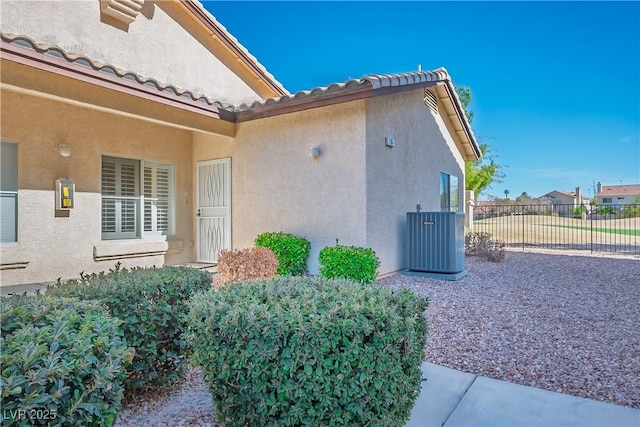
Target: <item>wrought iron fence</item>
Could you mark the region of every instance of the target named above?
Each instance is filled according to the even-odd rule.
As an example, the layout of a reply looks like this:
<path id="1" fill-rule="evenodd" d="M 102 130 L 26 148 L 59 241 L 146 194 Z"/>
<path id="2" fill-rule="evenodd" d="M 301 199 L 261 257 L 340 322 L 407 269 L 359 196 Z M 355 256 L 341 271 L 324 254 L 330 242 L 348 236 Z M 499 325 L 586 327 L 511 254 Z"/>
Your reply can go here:
<path id="1" fill-rule="evenodd" d="M 474 208 L 473 223 L 473 231 L 491 233 L 494 238 L 502 240 L 508 247 L 531 247 L 629 253 L 635 254 L 640 253 L 640 204 L 610 205 L 584 205 L 578 206 L 561 204 L 531 205 L 505 204 L 491 204 L 479 202 Z"/>

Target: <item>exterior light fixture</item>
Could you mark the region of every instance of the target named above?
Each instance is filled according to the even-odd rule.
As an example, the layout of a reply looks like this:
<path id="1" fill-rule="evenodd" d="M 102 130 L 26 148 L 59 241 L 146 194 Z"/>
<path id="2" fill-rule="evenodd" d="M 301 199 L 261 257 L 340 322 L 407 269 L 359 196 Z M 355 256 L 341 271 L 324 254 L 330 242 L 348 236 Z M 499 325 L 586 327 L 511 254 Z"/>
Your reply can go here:
<path id="1" fill-rule="evenodd" d="M 310 151 L 310 155 L 313 159 L 317 159 L 320 155 L 321 154 L 320 147 L 318 146 L 313 146 Z"/>
<path id="2" fill-rule="evenodd" d="M 65 144 L 61 144 L 57 147 L 59 148 L 59 152 L 62 157 L 70 157 L 71 153 L 71 151 L 69 147 Z"/>

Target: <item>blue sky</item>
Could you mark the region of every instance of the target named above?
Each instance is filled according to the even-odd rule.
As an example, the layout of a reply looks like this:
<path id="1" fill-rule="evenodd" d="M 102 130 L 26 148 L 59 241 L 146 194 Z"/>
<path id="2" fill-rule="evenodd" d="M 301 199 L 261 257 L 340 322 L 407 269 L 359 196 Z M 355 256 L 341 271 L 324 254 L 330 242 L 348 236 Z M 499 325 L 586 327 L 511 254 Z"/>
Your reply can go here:
<path id="1" fill-rule="evenodd" d="M 457 86 L 467 86 L 472 90 L 473 129 L 478 138 L 492 147 L 498 163 L 505 165 L 506 178 L 483 193 L 482 200 L 493 196 L 504 197 L 504 189 L 512 199 L 524 192 L 536 197 L 554 190 L 574 191 L 580 185 L 585 196 L 593 196 L 594 183 L 600 181 L 605 185 L 640 183 L 640 2 L 621 2 L 477 2 L 371 2 L 288 2 L 204 1 L 205 6 L 291 93 L 367 75 L 416 71 L 419 63 L 425 71 L 445 66 Z"/>

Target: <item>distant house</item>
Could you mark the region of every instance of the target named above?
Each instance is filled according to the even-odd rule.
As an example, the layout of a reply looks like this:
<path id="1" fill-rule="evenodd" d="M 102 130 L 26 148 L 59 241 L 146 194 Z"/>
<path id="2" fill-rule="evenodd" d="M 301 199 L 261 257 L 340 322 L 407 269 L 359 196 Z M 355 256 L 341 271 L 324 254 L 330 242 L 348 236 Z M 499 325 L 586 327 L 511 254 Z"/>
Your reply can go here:
<path id="1" fill-rule="evenodd" d="M 504 203 L 494 200 L 490 200 L 488 201 L 479 201 L 475 202 L 473 214 L 473 219 L 476 220 L 498 216 L 498 214 L 504 212 Z"/>
<path id="2" fill-rule="evenodd" d="M 559 205 L 569 205 L 576 206 L 585 205 L 589 203 L 590 199 L 583 196 L 580 188 L 578 187 L 575 192 L 566 191 L 558 190 L 554 190 L 541 196 L 537 200 L 540 202 L 546 202 L 546 204 Z"/>
<path id="3" fill-rule="evenodd" d="M 597 188 L 596 200 L 599 205 L 619 205 L 640 204 L 640 184 L 604 186 L 599 182 Z"/>
<path id="4" fill-rule="evenodd" d="M 310 273 L 318 273 L 318 252 L 325 246 L 339 243 L 373 248 L 381 259 L 380 274 L 405 269 L 405 214 L 421 203 L 423 210 L 464 210 L 464 162 L 477 160 L 482 154 L 446 69 L 364 77 L 291 95 L 198 1 L 98 0 L 68 2 L 3 1 L 0 18 L 1 106 L 0 272 L 2 286 L 49 281 L 110 269 L 117 261 L 124 267 L 216 262 L 220 250 L 249 247 L 260 232 L 283 231 L 303 236 L 311 241 Z"/>

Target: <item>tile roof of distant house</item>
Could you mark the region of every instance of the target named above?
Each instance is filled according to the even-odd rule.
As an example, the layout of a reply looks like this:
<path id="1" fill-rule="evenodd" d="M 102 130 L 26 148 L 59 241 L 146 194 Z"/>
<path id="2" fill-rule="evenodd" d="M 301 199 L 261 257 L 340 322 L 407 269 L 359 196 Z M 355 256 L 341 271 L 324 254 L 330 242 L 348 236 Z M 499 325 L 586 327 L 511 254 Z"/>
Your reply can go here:
<path id="1" fill-rule="evenodd" d="M 632 184 L 628 185 L 622 185 L 602 186 L 601 191 L 596 195 L 599 197 L 613 197 L 636 196 L 640 196 L 640 184 Z"/>
<path id="2" fill-rule="evenodd" d="M 558 193 L 566 196 L 575 198 L 576 196 L 577 195 L 573 192 L 566 191 L 560 190 L 554 190 L 541 196 L 541 198 L 544 197 L 551 197 L 550 195 L 553 193 Z"/>

